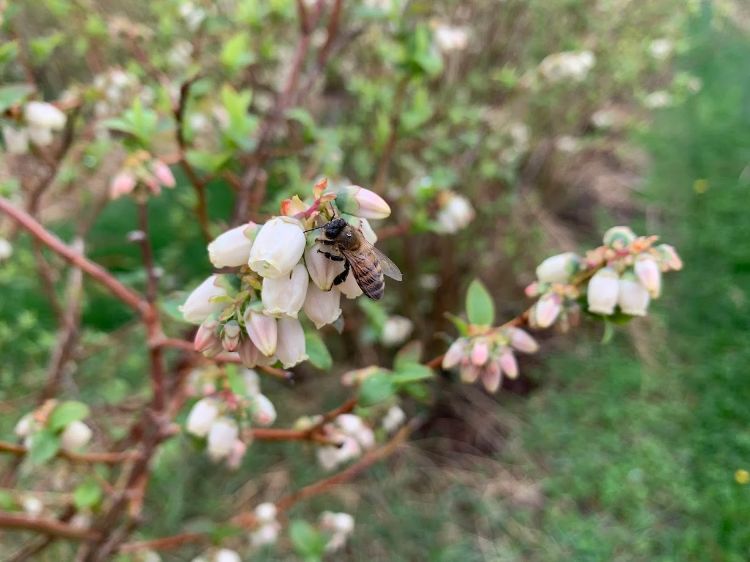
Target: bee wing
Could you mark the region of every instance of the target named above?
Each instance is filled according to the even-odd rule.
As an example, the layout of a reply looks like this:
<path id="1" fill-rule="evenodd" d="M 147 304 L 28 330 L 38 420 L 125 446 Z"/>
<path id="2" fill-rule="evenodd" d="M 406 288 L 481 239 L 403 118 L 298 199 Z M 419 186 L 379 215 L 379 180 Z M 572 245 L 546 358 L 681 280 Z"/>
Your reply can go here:
<path id="1" fill-rule="evenodd" d="M 367 245 L 368 249 L 372 251 L 379 261 L 383 274 L 397 281 L 402 281 L 403 276 L 402 273 L 396 264 L 381 251 L 365 240 L 362 242 Z"/>

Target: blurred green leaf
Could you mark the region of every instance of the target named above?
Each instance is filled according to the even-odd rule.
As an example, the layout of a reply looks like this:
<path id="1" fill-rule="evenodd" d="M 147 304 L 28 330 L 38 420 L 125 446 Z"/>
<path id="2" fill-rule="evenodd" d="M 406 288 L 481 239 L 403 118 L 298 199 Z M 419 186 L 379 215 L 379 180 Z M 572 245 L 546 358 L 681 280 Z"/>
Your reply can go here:
<path id="1" fill-rule="evenodd" d="M 29 42 L 30 51 L 33 61 L 38 64 L 45 62 L 53 53 L 57 47 L 61 45 L 65 39 L 65 35 L 61 32 L 56 32 L 46 36 L 36 37 Z"/>
<path id="2" fill-rule="evenodd" d="M 295 520 L 290 523 L 289 533 L 292 544 L 296 552 L 307 561 L 320 560 L 325 550 L 326 540 L 325 536 L 309 523 L 302 520 Z"/>
<path id="3" fill-rule="evenodd" d="M 75 488 L 73 495 L 73 499 L 75 506 L 79 509 L 84 509 L 94 507 L 101 501 L 103 494 L 103 490 L 97 481 L 93 478 L 89 478 Z"/>
<path id="4" fill-rule="evenodd" d="M 360 405 L 365 407 L 373 405 L 388 399 L 395 393 L 395 388 L 393 383 L 392 376 L 384 372 L 378 372 L 367 377 L 360 387 L 359 400 Z"/>
<path id="5" fill-rule="evenodd" d="M 70 423 L 76 421 L 86 418 L 90 412 L 89 407 L 84 403 L 76 401 L 66 401 L 57 405 L 52 412 L 47 423 L 47 427 L 52 431 L 60 431 Z"/>
<path id="6" fill-rule="evenodd" d="M 470 284 L 467 292 L 466 301 L 466 311 L 470 324 L 488 326 L 493 324 L 495 316 L 494 303 L 491 296 L 481 281 L 475 279 Z"/>
<path id="7" fill-rule="evenodd" d="M 434 374 L 433 370 L 426 366 L 418 363 L 410 363 L 403 366 L 390 377 L 391 384 L 398 386 L 432 378 Z"/>
<path id="8" fill-rule="evenodd" d="M 322 370 L 330 370 L 333 364 L 333 359 L 324 341 L 316 331 L 305 332 L 305 338 L 306 352 L 309 358 L 309 361 L 316 367 Z"/>
<path id="9" fill-rule="evenodd" d="M 229 387 L 234 394 L 239 396 L 243 396 L 247 394 L 247 387 L 243 379 L 240 375 L 237 366 L 232 364 L 226 364 L 225 371 Z"/>
<path id="10" fill-rule="evenodd" d="M 188 150 L 186 156 L 189 163 L 199 169 L 211 173 L 216 173 L 227 165 L 233 155 L 233 151 L 227 151 L 215 153 L 211 152 L 196 150 Z"/>
<path id="11" fill-rule="evenodd" d="M 417 340 L 408 343 L 401 348 L 396 354 L 394 358 L 394 370 L 398 371 L 408 365 L 416 363 L 419 363 L 422 355 L 423 347 L 421 343 Z"/>
<path id="12" fill-rule="evenodd" d="M 32 464 L 39 465 L 45 463 L 56 455 L 60 447 L 60 438 L 56 433 L 48 429 L 43 429 L 32 436 L 29 454 L 29 459 Z"/>
<path id="13" fill-rule="evenodd" d="M 28 84 L 12 84 L 0 87 L 0 112 L 3 112 L 23 101 L 34 89 Z"/>
<path id="14" fill-rule="evenodd" d="M 250 48 L 249 41 L 249 36 L 244 32 L 240 32 L 231 37 L 224 45 L 221 52 L 220 59 L 221 63 L 230 70 L 230 72 L 235 73 L 254 61 L 254 56 Z"/>

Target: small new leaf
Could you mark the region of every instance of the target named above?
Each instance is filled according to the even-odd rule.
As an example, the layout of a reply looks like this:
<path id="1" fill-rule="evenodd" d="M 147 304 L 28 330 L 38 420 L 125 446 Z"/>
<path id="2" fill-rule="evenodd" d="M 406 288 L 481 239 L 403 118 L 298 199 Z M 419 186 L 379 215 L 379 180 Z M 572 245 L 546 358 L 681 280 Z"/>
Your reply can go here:
<path id="1" fill-rule="evenodd" d="M 103 493 L 101 486 L 93 479 L 87 479 L 75 489 L 73 496 L 73 500 L 76 507 L 80 509 L 90 508 L 98 504 L 101 500 Z"/>
<path id="2" fill-rule="evenodd" d="M 56 455 L 60 447 L 60 441 L 59 436 L 49 429 L 44 429 L 33 435 L 29 452 L 29 459 L 32 464 L 39 465 L 45 463 Z"/>
<path id="3" fill-rule="evenodd" d="M 359 404 L 365 407 L 373 405 L 388 399 L 395 393 L 395 389 L 393 383 L 391 375 L 382 372 L 378 372 L 366 378 L 363 382 L 360 388 L 359 400 Z"/>
<path id="4" fill-rule="evenodd" d="M 332 357 L 323 340 L 317 332 L 305 332 L 305 344 L 309 362 L 319 369 L 323 370 L 327 370 L 331 368 L 333 363 Z"/>
<path id="5" fill-rule="evenodd" d="M 301 520 L 293 520 L 290 526 L 290 538 L 296 552 L 306 560 L 320 560 L 325 550 L 326 541 L 324 536 L 309 523 Z"/>
<path id="6" fill-rule="evenodd" d="M 481 281 L 475 279 L 469 286 L 466 298 L 466 308 L 468 319 L 471 324 L 488 326 L 493 324 L 495 316 L 494 303 L 491 296 Z"/>
<path id="7" fill-rule="evenodd" d="M 90 411 L 87 405 L 77 401 L 66 401 L 57 405 L 50 415 L 47 426 L 51 431 L 56 432 L 61 430 L 74 421 L 82 420 L 88 416 Z"/>

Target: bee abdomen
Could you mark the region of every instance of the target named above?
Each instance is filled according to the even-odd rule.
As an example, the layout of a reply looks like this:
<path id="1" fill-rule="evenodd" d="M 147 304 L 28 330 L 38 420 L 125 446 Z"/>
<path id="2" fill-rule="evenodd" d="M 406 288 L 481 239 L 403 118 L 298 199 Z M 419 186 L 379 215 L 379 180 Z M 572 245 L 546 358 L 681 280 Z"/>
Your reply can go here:
<path id="1" fill-rule="evenodd" d="M 356 279 L 359 286 L 368 297 L 374 300 L 379 300 L 384 295 L 384 277 L 381 269 L 378 265 L 374 264 L 366 270 L 368 271 L 363 271 Z"/>

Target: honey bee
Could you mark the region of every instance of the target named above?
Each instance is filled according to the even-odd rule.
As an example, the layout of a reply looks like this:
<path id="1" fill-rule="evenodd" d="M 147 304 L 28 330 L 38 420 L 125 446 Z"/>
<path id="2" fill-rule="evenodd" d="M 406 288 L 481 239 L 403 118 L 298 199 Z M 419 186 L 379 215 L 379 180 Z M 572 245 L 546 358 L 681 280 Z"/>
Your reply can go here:
<path id="1" fill-rule="evenodd" d="M 398 267 L 384 254 L 373 245 L 366 240 L 361 230 L 350 225 L 343 218 L 335 218 L 321 227 L 324 235 L 316 240 L 333 249 L 336 253 L 318 250 L 329 259 L 336 262 L 344 262 L 344 270 L 334 278 L 333 285 L 338 285 L 345 282 L 351 270 L 358 285 L 365 295 L 374 300 L 379 300 L 384 295 L 384 275 L 398 281 L 402 281 L 402 274 Z"/>

